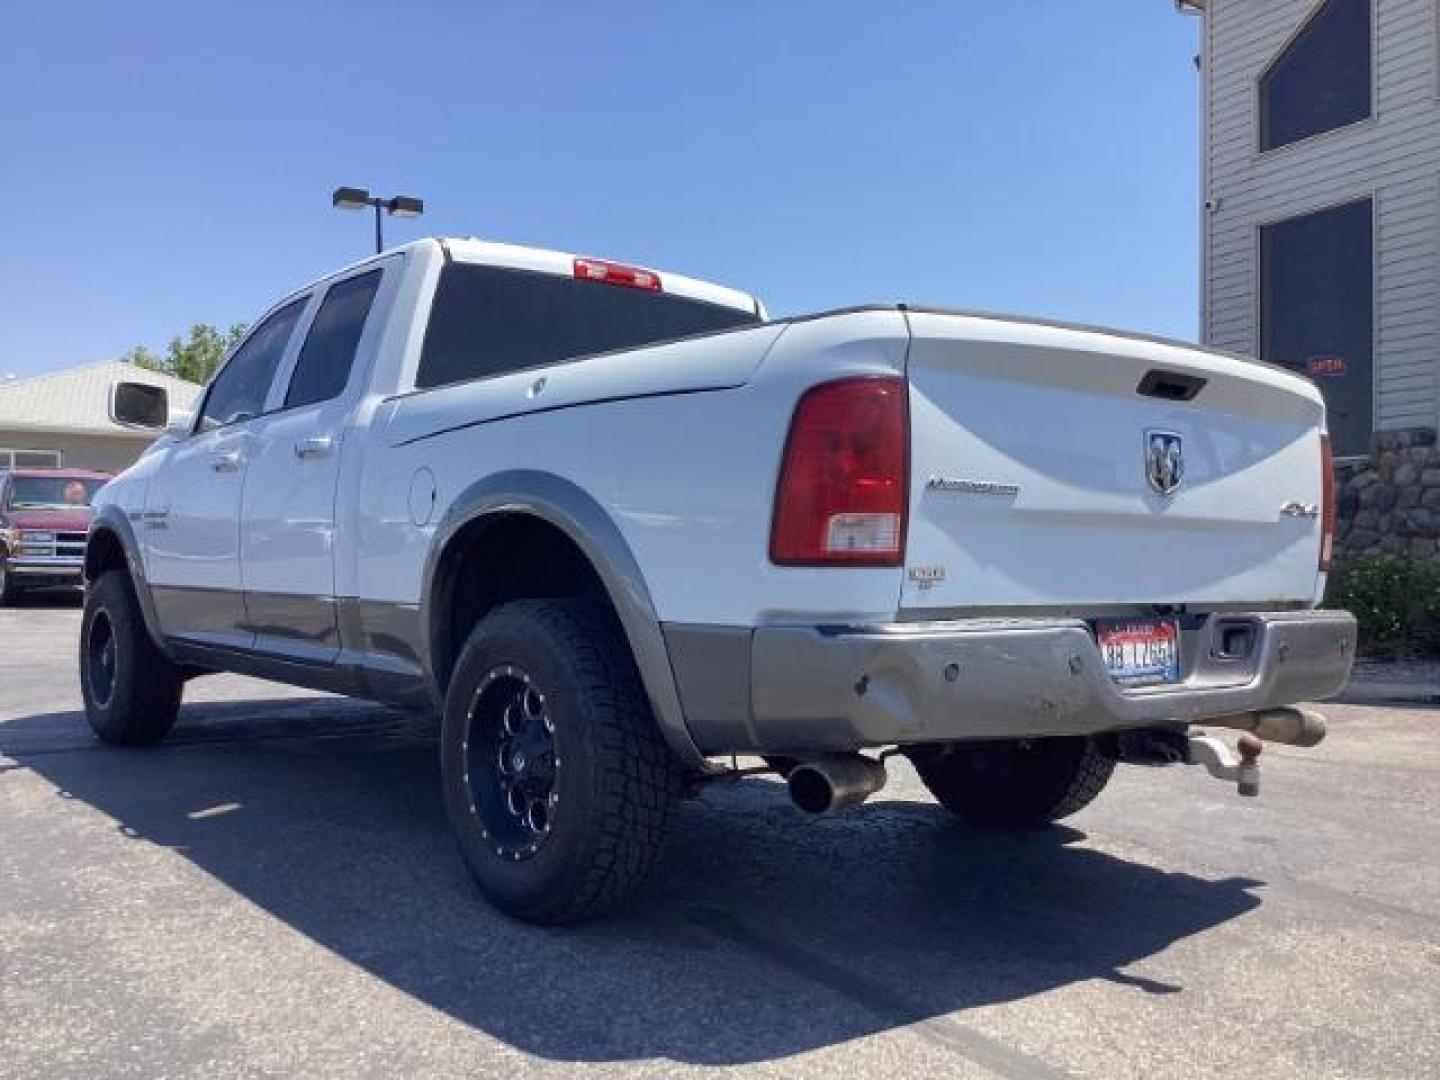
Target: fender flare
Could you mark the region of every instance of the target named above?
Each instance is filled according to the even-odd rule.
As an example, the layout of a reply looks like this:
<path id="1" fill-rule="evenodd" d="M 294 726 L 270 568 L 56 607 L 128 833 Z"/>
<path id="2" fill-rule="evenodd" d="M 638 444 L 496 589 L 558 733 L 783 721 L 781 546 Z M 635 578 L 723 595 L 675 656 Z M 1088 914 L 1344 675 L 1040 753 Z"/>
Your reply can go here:
<path id="1" fill-rule="evenodd" d="M 115 537 L 121 548 L 147 631 L 155 644 L 167 658 L 171 655 L 164 639 L 141 557 L 139 543 L 129 514 L 113 504 L 107 504 L 97 510 L 90 524 L 87 537 L 85 561 L 85 580 L 90 581 L 91 549 L 98 534 L 108 532 Z"/>
<path id="2" fill-rule="evenodd" d="M 432 599 L 442 554 L 460 530 L 489 515 L 524 514 L 541 519 L 561 531 L 576 545 L 595 570 L 620 621 L 662 735 L 687 767 L 706 770 L 710 767 L 692 739 L 685 719 L 658 616 L 637 560 L 611 516 L 593 497 L 568 479 L 537 470 L 510 470 L 491 475 L 468 486 L 452 501 L 437 526 L 426 561 L 422 583 L 420 628 L 424 661 L 430 682 L 440 697 L 440 673 L 434 668 L 435 649 Z"/>

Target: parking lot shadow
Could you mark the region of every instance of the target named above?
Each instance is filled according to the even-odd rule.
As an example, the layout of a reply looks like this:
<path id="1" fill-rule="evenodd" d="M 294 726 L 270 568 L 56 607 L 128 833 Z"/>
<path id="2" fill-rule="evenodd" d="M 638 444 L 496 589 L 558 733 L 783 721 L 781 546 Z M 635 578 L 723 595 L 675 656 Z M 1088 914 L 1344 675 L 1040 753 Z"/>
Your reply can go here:
<path id="1" fill-rule="evenodd" d="M 84 595 L 82 589 L 71 587 L 27 588 L 13 597 L 8 606 L 19 608 L 77 608 L 83 605 Z"/>
<path id="2" fill-rule="evenodd" d="M 83 800 L 117 822 L 117 843 L 148 842 L 169 847 L 270 914 L 395 988 L 525 1052 L 562 1062 L 661 1058 L 706 1065 L 773 1060 L 907 1024 L 949 1038 L 981 1039 L 964 1025 L 964 1011 L 1098 978 L 1124 982 L 1138 994 L 1180 992 L 1152 969 L 1146 979 L 1124 968 L 1256 907 L 1253 879 L 1210 880 L 1163 871 L 1083 846 L 1083 834 L 1067 827 L 1015 837 L 967 829 L 929 802 L 879 801 L 838 817 L 810 820 L 790 807 L 779 784 L 760 780 L 719 787 L 684 805 L 668 854 L 639 902 L 619 918 L 573 930 L 540 930 L 509 921 L 488 908 L 471 885 L 451 844 L 439 801 L 433 722 L 380 708 L 315 699 L 187 706 L 171 743 L 145 751 L 113 749 L 86 742 L 80 714 L 33 716 L 0 725 L 0 750 L 53 783 L 60 798 Z"/>

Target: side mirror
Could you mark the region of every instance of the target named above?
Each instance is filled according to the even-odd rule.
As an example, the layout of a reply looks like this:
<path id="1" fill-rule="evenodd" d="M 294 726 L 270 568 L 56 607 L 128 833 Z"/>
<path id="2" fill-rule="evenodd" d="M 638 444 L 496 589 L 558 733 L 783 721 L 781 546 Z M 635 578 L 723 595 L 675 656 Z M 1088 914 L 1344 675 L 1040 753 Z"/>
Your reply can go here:
<path id="1" fill-rule="evenodd" d="M 109 404 L 110 419 L 121 426 L 158 431 L 166 428 L 169 414 L 168 395 L 164 388 L 138 382 L 118 382 L 112 388 Z"/>
<path id="2" fill-rule="evenodd" d="M 195 417 L 192 411 L 176 408 L 170 408 L 165 430 L 166 435 L 183 438 L 191 433 Z"/>

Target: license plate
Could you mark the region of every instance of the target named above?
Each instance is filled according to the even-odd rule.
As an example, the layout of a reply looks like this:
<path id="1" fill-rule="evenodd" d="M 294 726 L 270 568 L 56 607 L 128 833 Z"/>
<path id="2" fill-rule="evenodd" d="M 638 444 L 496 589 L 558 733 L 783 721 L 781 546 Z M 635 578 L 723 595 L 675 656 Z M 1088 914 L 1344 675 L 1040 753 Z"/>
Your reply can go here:
<path id="1" fill-rule="evenodd" d="M 1130 619 L 1098 621 L 1095 625 L 1096 639 L 1108 670 L 1117 683 L 1126 686 L 1141 686 L 1179 682 L 1179 627 L 1177 619 L 1162 619 Z"/>

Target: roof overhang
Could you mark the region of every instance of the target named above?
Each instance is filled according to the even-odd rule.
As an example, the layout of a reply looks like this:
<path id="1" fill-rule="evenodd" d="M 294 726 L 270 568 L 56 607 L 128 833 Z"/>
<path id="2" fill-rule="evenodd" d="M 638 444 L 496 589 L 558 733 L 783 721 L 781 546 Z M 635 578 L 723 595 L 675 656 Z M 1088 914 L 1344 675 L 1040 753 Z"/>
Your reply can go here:
<path id="1" fill-rule="evenodd" d="M 1204 14 L 1207 8 L 1208 0 L 1174 0 L 1176 11 L 1182 14 L 1196 15 L 1200 15 Z"/>

